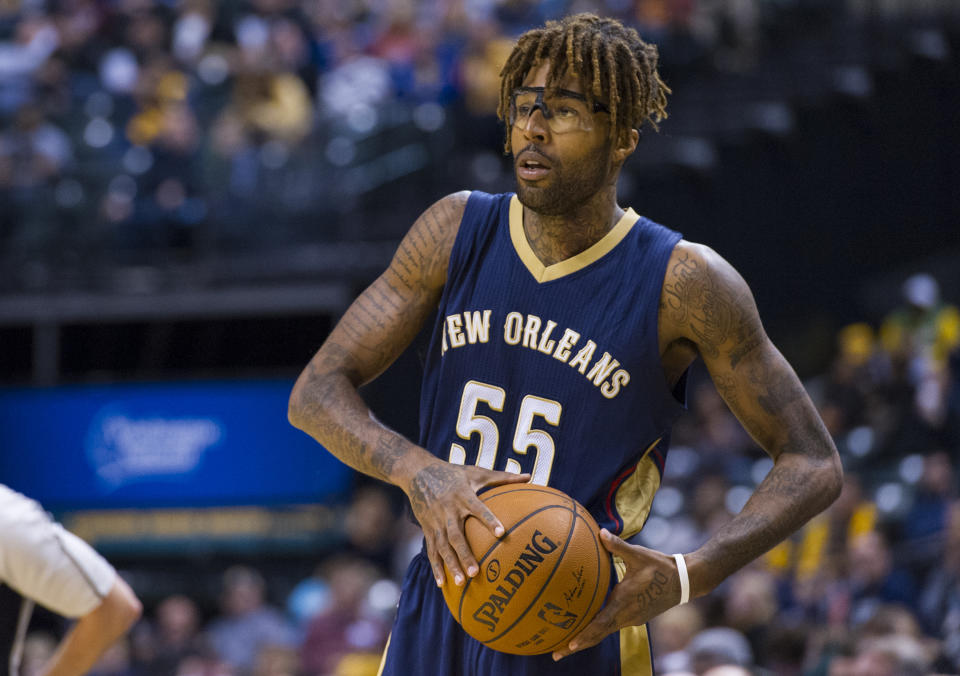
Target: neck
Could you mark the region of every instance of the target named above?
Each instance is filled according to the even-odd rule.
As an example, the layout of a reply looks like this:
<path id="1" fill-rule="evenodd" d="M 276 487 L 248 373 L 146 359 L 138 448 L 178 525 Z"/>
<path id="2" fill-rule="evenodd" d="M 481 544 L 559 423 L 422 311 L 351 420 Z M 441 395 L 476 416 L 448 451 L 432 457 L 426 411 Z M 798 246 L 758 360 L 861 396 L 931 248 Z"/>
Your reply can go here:
<path id="1" fill-rule="evenodd" d="M 605 236 L 623 216 L 624 210 L 616 203 L 616 187 L 612 185 L 598 192 L 586 202 L 569 212 L 561 215 L 548 215 L 536 212 L 524 205 L 523 212 L 523 228 L 528 241 L 533 251 L 543 264 L 550 265 L 570 258 L 587 249 Z"/>

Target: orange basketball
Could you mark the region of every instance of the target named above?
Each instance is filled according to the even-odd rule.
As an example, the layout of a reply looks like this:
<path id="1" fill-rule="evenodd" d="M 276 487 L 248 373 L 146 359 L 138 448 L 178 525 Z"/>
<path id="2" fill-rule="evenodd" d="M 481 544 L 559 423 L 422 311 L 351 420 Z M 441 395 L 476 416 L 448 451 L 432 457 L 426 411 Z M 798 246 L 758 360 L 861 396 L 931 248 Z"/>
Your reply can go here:
<path id="1" fill-rule="evenodd" d="M 598 525 L 583 506 L 560 490 L 529 484 L 512 484 L 493 488 L 481 494 L 480 498 L 502 522 L 506 532 L 499 540 L 478 519 L 468 518 L 465 524 L 466 536 L 481 569 L 475 578 L 468 578 L 462 587 L 456 587 L 448 570 L 442 590 L 450 611 L 468 634 L 492 649 L 513 654 L 528 655 L 547 653 L 561 646 L 587 625 L 603 604 L 610 584 L 610 558 L 600 541 Z"/>

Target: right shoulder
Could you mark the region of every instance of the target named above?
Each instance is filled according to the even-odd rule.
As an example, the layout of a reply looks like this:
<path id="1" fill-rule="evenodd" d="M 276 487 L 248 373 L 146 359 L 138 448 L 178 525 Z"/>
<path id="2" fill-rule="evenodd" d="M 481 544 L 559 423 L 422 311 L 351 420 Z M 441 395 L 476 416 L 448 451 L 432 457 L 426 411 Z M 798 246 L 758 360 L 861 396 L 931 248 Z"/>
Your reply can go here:
<path id="1" fill-rule="evenodd" d="M 450 194 L 433 203 L 419 216 L 401 243 L 391 267 L 399 266 L 403 272 L 410 273 L 415 272 L 426 286 L 436 288 L 443 286 L 451 253 L 471 192 L 466 190 Z"/>
<path id="2" fill-rule="evenodd" d="M 421 224 L 429 229 L 438 236 L 439 240 L 444 242 L 448 241 L 451 247 L 459 229 L 467 204 L 472 193 L 469 189 L 449 194 L 430 205 L 421 215 L 414 224 L 414 228 Z"/>

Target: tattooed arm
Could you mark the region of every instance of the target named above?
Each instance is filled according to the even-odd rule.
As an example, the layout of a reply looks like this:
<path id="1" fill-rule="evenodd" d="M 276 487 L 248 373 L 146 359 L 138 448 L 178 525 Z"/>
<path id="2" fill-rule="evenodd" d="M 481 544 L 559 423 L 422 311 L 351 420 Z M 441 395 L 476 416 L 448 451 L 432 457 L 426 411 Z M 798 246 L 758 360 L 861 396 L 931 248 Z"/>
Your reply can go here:
<path id="1" fill-rule="evenodd" d="M 745 281 L 727 261 L 705 246 L 682 242 L 674 251 L 664 285 L 661 324 L 662 343 L 689 341 L 698 351 L 722 397 L 752 437 L 774 459 L 774 466 L 739 514 L 717 532 L 704 546 L 687 556 L 693 597 L 711 592 L 723 579 L 772 548 L 833 502 L 840 493 L 842 472 L 839 456 L 833 442 L 795 372 L 765 334 L 752 295 Z"/>
<path id="2" fill-rule="evenodd" d="M 689 573 L 691 598 L 709 593 L 728 576 L 773 547 L 834 501 L 840 492 L 842 472 L 837 450 L 796 374 L 764 332 L 753 297 L 744 279 L 723 259 L 707 247 L 682 241 L 672 253 L 662 290 L 659 326 L 661 358 L 671 387 L 699 354 L 723 398 L 748 432 L 774 458 L 774 466 L 740 512 L 699 549 L 685 556 Z M 604 530 L 601 534 L 606 548 L 623 559 L 628 571 L 604 608 L 569 646 L 554 653 L 557 659 L 592 645 L 619 627 L 642 624 L 678 603 L 680 596 L 679 576 L 672 556 L 629 544 Z"/>
<path id="3" fill-rule="evenodd" d="M 295 383 L 290 399 L 288 413 L 290 422 L 313 437 L 343 462 L 370 476 L 397 485 L 405 491 L 426 536 L 428 553 L 439 586 L 444 579 L 443 562 L 462 584 L 464 569 L 468 575 L 475 575 L 478 567 L 463 534 L 463 523 L 468 515 L 481 519 L 495 534 L 503 526 L 475 494 L 480 487 L 529 479 L 528 475 L 517 475 L 471 467 L 452 466 L 377 422 L 356 389 L 379 375 L 406 349 L 438 302 L 445 281 L 449 255 L 470 193 L 460 192 L 439 200 L 419 217 L 401 243 L 386 271 L 354 301 Z"/>

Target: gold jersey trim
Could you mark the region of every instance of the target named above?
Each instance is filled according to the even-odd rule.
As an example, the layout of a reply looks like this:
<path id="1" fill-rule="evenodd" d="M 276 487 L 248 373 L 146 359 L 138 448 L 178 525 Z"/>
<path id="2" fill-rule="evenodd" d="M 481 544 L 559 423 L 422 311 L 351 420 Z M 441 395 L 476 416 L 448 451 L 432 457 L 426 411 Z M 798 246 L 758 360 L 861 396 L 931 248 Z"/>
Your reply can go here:
<path id="1" fill-rule="evenodd" d="M 378 670 L 376 676 L 382 676 L 386 661 L 387 653 L 389 649 L 390 645 L 390 641 L 392 637 L 392 631 L 388 636 L 386 644 L 383 651 Z"/>
<path id="2" fill-rule="evenodd" d="M 620 629 L 620 650 L 621 676 L 653 676 L 653 664 L 648 635 L 646 625 L 624 627 Z M 626 570 L 625 564 L 621 558 L 614 556 L 614 565 L 618 581 L 622 580 Z"/>
<path id="3" fill-rule="evenodd" d="M 635 470 L 617 489 L 614 499 L 614 505 L 623 523 L 621 538 L 627 539 L 637 534 L 643 527 L 651 509 L 654 496 L 660 485 L 660 473 L 650 454 L 651 450 L 662 440 L 658 438 L 646 449 Z"/>
<path id="4" fill-rule="evenodd" d="M 511 198 L 509 214 L 509 226 L 512 243 L 519 257 L 533 277 L 539 283 L 555 280 L 582 269 L 601 258 L 613 249 L 627 234 L 640 217 L 632 208 L 628 208 L 616 225 L 604 236 L 587 249 L 568 259 L 549 265 L 544 265 L 533 251 L 526 237 L 523 227 L 523 207 L 516 195 Z"/>

